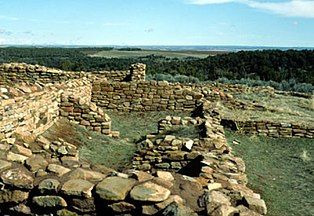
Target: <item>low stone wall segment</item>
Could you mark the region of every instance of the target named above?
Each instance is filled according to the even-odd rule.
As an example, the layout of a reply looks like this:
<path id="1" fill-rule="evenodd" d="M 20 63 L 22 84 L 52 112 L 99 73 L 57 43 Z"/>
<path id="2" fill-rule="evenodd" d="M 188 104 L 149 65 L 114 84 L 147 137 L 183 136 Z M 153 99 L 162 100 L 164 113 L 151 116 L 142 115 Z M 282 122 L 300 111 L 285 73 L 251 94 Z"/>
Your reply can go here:
<path id="1" fill-rule="evenodd" d="M 267 121 L 241 121 L 229 119 L 223 119 L 222 124 L 228 128 L 239 131 L 246 134 L 265 136 L 276 138 L 307 138 L 314 139 L 314 127 L 293 123 L 283 123 L 285 122 L 280 123 Z"/>
<path id="2" fill-rule="evenodd" d="M 314 138 L 314 128 L 297 124 L 256 121 L 236 121 L 222 118 L 214 103 L 222 100 L 226 105 L 243 109 L 265 109 L 256 105 L 243 103 L 233 98 L 233 94 L 249 91 L 274 93 L 274 89 L 267 87 L 248 88 L 244 86 L 215 84 L 206 85 L 170 83 L 163 81 L 145 81 L 145 64 L 133 64 L 129 71 L 101 72 L 88 73 L 84 72 L 65 72 L 36 65 L 18 64 L 0 64 L 0 215 L 44 215 L 48 213 L 56 215 L 101 215 L 105 212 L 109 215 L 175 215 L 180 211 L 187 215 L 206 215 L 211 216 L 226 215 L 266 215 L 268 209 L 261 197 L 246 186 L 247 180 L 244 160 L 234 156 L 227 144 L 222 125 L 229 124 L 245 133 L 277 137 Z M 191 111 L 196 109 L 194 117 L 183 117 L 169 116 L 159 121 L 157 134 L 147 135 L 138 145 L 138 150 L 134 156 L 131 169 L 122 173 L 97 165 L 92 165 L 79 160 L 77 147 L 61 139 L 49 140 L 39 135 L 46 130 L 60 117 L 64 117 L 75 123 L 108 136 L 119 138 L 119 133 L 111 130 L 111 119 L 102 109 L 110 109 L 118 111 Z M 186 203 L 188 196 L 179 193 L 173 188 L 192 183 L 203 195 L 197 198 L 198 207 L 194 208 Z M 186 127 L 198 127 L 199 133 L 197 138 L 182 137 L 164 134 L 169 128 Z M 38 146 L 34 148 L 26 138 L 23 142 L 18 139 L 29 136 L 35 138 Z M 177 183 L 178 172 L 185 183 Z M 18 85 L 7 84 L 21 80 Z"/>
<path id="3" fill-rule="evenodd" d="M 25 63 L 8 63 L 4 64 L 0 64 L 0 85 L 11 83 L 21 82 L 36 83 L 34 82 L 49 83 L 62 82 L 74 79 L 79 79 L 84 77 L 93 80 L 99 80 L 124 81 L 136 81 L 145 80 L 146 65 L 141 63 L 131 65 L 129 70 L 125 71 L 106 71 L 82 72 L 63 71 L 59 69 L 45 67 L 45 66 L 27 64 Z"/>
<path id="4" fill-rule="evenodd" d="M 173 84 L 163 81 L 141 81 L 139 82 L 122 82 L 118 83 L 110 82 L 94 82 L 92 90 L 92 100 L 96 105 L 105 109 L 110 109 L 118 111 L 149 111 L 182 110 L 192 110 L 200 104 L 200 99 L 202 99 L 203 95 L 193 91 L 191 91 L 190 87 L 186 87 L 178 84 Z"/>
<path id="5" fill-rule="evenodd" d="M 0 141 L 0 148 L 4 154 L 0 154 L 0 214 L 7 215 L 43 215 L 47 214 L 60 215 L 119 215 L 123 214 L 134 215 L 206 215 L 211 216 L 226 215 L 266 215 L 267 209 L 264 201 L 250 189 L 246 187 L 247 179 L 245 173 L 245 165 L 242 159 L 233 156 L 226 144 L 222 127 L 219 123 L 220 119 L 219 113 L 212 107 L 211 103 L 204 103 L 199 118 L 190 118 L 168 117 L 159 122 L 159 132 L 161 133 L 169 127 L 189 125 L 199 125 L 205 128 L 199 142 L 182 141 L 182 152 L 186 154 L 194 151 L 194 161 L 197 165 L 182 167 L 181 171 L 185 169 L 185 175 L 180 175 L 166 171 L 162 171 L 163 167 L 154 167 L 153 174 L 133 169 L 120 173 L 99 165 L 94 166 L 79 160 L 77 147 L 56 137 L 51 141 L 42 136 L 37 137 L 36 144 L 28 145 L 11 138 Z M 150 152 L 165 151 L 159 147 L 168 147 L 160 143 L 152 141 L 154 146 L 142 146 L 147 155 L 152 156 Z M 194 197 L 197 208 L 186 201 L 193 196 L 174 188 L 193 188 L 193 195 L 197 190 L 200 196 Z M 172 145 L 174 141 L 179 144 L 180 138 L 168 137 L 161 138 L 168 143 L 172 139 L 170 146 L 175 147 L 180 145 Z M 153 140 L 154 136 L 150 135 L 146 138 Z M 183 161 L 183 158 L 176 158 L 175 161 Z M 145 160 L 149 159 L 144 156 Z"/>

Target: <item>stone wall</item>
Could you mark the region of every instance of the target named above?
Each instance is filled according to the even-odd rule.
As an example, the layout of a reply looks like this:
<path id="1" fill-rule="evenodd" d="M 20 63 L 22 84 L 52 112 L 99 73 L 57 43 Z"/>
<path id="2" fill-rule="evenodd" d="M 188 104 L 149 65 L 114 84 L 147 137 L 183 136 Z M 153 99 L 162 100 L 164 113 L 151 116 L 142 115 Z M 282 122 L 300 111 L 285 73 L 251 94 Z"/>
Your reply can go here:
<path id="1" fill-rule="evenodd" d="M 86 78 L 76 80 L 72 80 L 61 83 L 41 85 L 37 83 L 30 85 L 24 83 L 13 86 L 2 86 L 0 96 L 0 137 L 9 137 L 15 134 L 27 138 L 34 138 L 48 129 L 60 116 L 68 118 L 72 122 L 80 124 L 90 129 L 112 137 L 111 124 L 111 120 L 109 116 L 104 113 L 104 111 L 91 102 L 91 84 Z M 119 132 L 114 132 L 114 137 L 119 137 Z"/>
<path id="2" fill-rule="evenodd" d="M 0 215 L 43 215 L 47 214 L 60 215 L 102 215 L 104 212 L 109 215 L 174 215 L 180 212 L 184 215 L 206 215 L 210 216 L 221 215 L 266 215 L 267 209 L 264 201 L 255 193 L 246 186 L 245 166 L 243 160 L 232 155 L 227 145 L 220 119 L 219 113 L 210 102 L 204 102 L 204 98 L 231 98 L 213 90 L 207 91 L 207 87 L 203 86 L 193 89 L 191 85 L 170 84 L 166 82 L 141 82 L 143 69 L 135 68 L 130 82 L 112 83 L 95 80 L 92 86 L 88 79 L 71 80 L 64 82 L 46 85 L 35 83 L 31 85 L 20 84 L 14 87 L 2 86 L 0 96 L 1 100 L 0 131 L 2 135 L 0 142 Z M 109 108 L 124 111 L 177 110 L 192 110 L 202 103 L 195 118 L 167 117 L 159 122 L 159 132 L 155 135 L 148 135 L 144 141 L 139 144 L 139 149 L 133 163 L 134 168 L 146 170 L 152 173 L 135 170 L 127 170 L 123 174 L 96 164 L 92 165 L 79 160 L 77 147 L 57 137 L 53 141 L 39 135 L 35 143 L 17 139 L 11 136 L 16 130 L 27 133 L 21 135 L 37 135 L 47 128 L 61 115 L 76 123 L 93 130 L 117 137 L 110 129 L 111 119 L 96 106 L 104 104 Z M 176 137 L 162 134 L 170 128 L 186 126 L 199 128 L 199 138 Z M 197 189 L 198 194 L 194 196 L 193 204 L 187 202 Z M 162 170 L 178 171 L 183 175 L 167 172 Z M 189 195 L 184 189 L 188 184 Z M 47 83 L 52 80 L 47 77 Z"/>
<path id="3" fill-rule="evenodd" d="M 152 81 L 130 82 L 96 82 L 93 83 L 92 94 L 92 101 L 98 106 L 107 109 L 111 109 L 119 111 L 147 111 L 180 110 L 192 110 L 199 105 L 203 96 L 202 94 L 192 90 L 190 87 L 178 84 L 171 84 L 165 81 L 158 81 L 160 82 Z"/>
<path id="4" fill-rule="evenodd" d="M 137 169 L 154 172 L 156 170 L 172 170 L 177 171 L 183 168 L 192 161 L 194 160 L 205 152 L 212 151 L 221 153 L 227 151 L 229 152 L 223 128 L 220 124 L 221 119 L 219 113 L 214 110 L 212 110 L 210 114 L 204 117 L 203 113 L 198 113 L 199 116 L 195 118 L 187 117 L 168 116 L 164 119 L 161 119 L 158 123 L 158 130 L 157 134 L 153 134 L 146 136 L 146 138 L 138 144 L 139 151 L 135 155 L 133 159 L 133 167 Z M 181 137 L 177 137 L 173 135 L 167 135 L 169 130 L 180 130 L 180 128 L 187 128 L 188 130 L 195 131 L 197 138 Z M 210 102 L 206 101 L 200 107 L 207 107 L 208 111 L 212 106 Z"/>
<path id="5" fill-rule="evenodd" d="M 290 138 L 314 138 L 314 128 L 312 127 L 295 123 L 281 123 L 265 121 L 241 121 L 225 119 L 221 122 L 224 126 L 235 130 L 238 130 L 246 134 L 266 136 L 277 138 L 279 137 Z"/>
<path id="6" fill-rule="evenodd" d="M 77 79 L 85 77 L 94 80 L 101 80 L 122 81 L 136 81 L 145 80 L 146 65 L 141 63 L 131 65 L 130 69 L 126 71 L 105 71 L 83 72 L 79 72 L 63 71 L 58 69 L 50 68 L 44 66 L 27 64 L 23 63 L 8 63 L 0 65 L 0 85 L 11 83 L 22 82 L 34 83 L 35 82 L 50 83 L 67 81 L 73 79 Z"/>
<path id="7" fill-rule="evenodd" d="M 121 82 L 125 81 L 126 82 L 133 81 L 137 82 L 138 81 L 143 81 L 145 80 L 146 72 L 146 66 L 145 64 L 137 63 L 138 64 L 133 64 L 131 65 L 129 70 L 127 71 L 96 71 L 92 73 L 98 76 L 105 77 L 108 81 L 117 82 Z"/>
<path id="8" fill-rule="evenodd" d="M 91 165 L 78 159 L 78 150 L 74 145 L 56 137 L 50 140 L 40 135 L 35 143 L 29 144 L 11 138 L 0 141 L 1 152 L 0 157 L 0 215 L 42 215 L 49 214 L 62 216 L 63 215 L 120 215 L 188 215 L 194 216 L 201 215 L 213 216 L 224 215 L 266 215 L 267 209 L 264 201 L 246 185 L 245 165 L 242 159 L 233 156 L 227 147 L 222 128 L 219 124 L 220 118 L 218 112 L 209 103 L 205 103 L 202 107 L 200 114 L 196 119 L 190 118 L 169 117 L 159 122 L 159 132 L 161 133 L 169 127 L 188 125 L 203 125 L 203 141 L 207 146 L 185 143 L 183 153 L 199 150 L 194 160 L 181 170 L 183 175 L 156 169 L 153 174 L 135 170 L 126 170 L 123 174 L 99 165 Z M 168 147 L 157 143 L 153 151 L 146 151 L 146 155 L 150 156 L 159 151 L 161 146 Z M 180 138 L 171 142 L 170 146 L 175 148 L 174 141 L 179 144 Z M 148 149 L 144 145 L 141 151 Z M 153 139 L 150 135 L 147 139 Z M 170 141 L 169 136 L 166 141 Z"/>
<path id="9" fill-rule="evenodd" d="M 28 85 L 24 84 L 16 87 L 1 87 L 0 104 L 0 137 L 9 137 L 15 133 L 25 137 L 32 135 L 35 136 L 43 132 L 53 124 L 58 117 L 59 112 L 60 90 L 53 86 L 47 86 L 47 87 L 36 84 L 32 85 Z"/>

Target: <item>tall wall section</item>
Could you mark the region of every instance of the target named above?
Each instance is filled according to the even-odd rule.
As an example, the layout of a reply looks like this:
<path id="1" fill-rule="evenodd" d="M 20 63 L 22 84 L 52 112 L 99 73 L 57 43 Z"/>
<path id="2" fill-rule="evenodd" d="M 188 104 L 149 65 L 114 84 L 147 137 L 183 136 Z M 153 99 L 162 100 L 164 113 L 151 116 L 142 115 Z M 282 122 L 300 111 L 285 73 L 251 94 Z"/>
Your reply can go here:
<path id="1" fill-rule="evenodd" d="M 15 134 L 23 138 L 34 138 L 48 129 L 60 116 L 68 118 L 69 120 L 86 127 L 89 129 L 100 132 L 106 135 L 112 136 L 111 125 L 111 119 L 101 109 L 91 102 L 91 84 L 88 79 L 84 79 L 71 80 L 63 83 L 49 84 L 27 84 L 23 83 L 15 86 L 1 86 L 0 101 L 0 138 L 7 138 Z M 116 138 L 119 135 L 115 133 Z"/>
<path id="2" fill-rule="evenodd" d="M 145 75 L 146 65 L 142 64 L 135 64 L 131 65 L 129 70 L 125 71 L 105 71 L 83 72 L 79 72 L 63 71 L 61 70 L 38 65 L 33 65 L 22 63 L 7 63 L 0 65 L 0 84 L 6 84 L 14 82 L 29 82 L 33 83 L 36 82 L 49 83 L 62 82 L 67 81 L 73 79 L 77 79 L 85 77 L 90 79 L 97 80 L 123 81 L 137 81 L 145 79 Z"/>
<path id="3" fill-rule="evenodd" d="M 0 104 L 0 137 L 10 137 L 12 134 L 16 133 L 22 136 L 27 136 L 39 134 L 43 132 L 51 126 L 58 117 L 59 109 L 59 100 L 60 90 L 53 86 L 44 87 L 37 84 L 32 85 L 23 85 L 15 87 L 1 87 Z"/>
<path id="4" fill-rule="evenodd" d="M 176 110 L 192 110 L 199 105 L 203 95 L 191 90 L 191 88 L 178 84 L 173 84 L 163 81 L 155 82 L 157 81 L 141 81 L 139 82 L 94 82 L 92 90 L 92 101 L 97 104 L 97 105 L 106 109 L 111 109 L 119 111 L 153 111 Z"/>

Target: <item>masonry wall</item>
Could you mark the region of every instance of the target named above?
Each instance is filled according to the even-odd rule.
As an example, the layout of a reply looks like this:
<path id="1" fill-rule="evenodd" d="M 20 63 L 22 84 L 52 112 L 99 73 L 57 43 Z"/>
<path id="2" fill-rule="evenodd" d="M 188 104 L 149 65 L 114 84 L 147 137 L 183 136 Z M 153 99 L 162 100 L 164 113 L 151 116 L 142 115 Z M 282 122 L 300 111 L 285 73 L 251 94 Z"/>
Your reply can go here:
<path id="1" fill-rule="evenodd" d="M 11 87 L 2 87 L 2 98 L 0 104 L 0 137 L 8 137 L 15 133 L 19 134 L 24 137 L 32 135 L 37 135 L 43 132 L 51 126 L 58 117 L 59 111 L 59 100 L 60 92 L 57 88 L 51 87 L 44 87 L 37 85 L 28 86 L 23 85 L 15 88 Z"/>
<path id="2" fill-rule="evenodd" d="M 153 172 L 157 170 L 167 170 L 178 171 L 184 169 L 188 169 L 190 163 L 199 158 L 206 152 L 212 152 L 221 153 L 229 151 L 227 146 L 223 128 L 220 124 L 220 115 L 213 116 L 208 115 L 204 118 L 196 117 L 198 118 L 186 117 L 182 118 L 177 116 L 169 116 L 163 119 L 158 122 L 158 133 L 156 134 L 147 135 L 145 140 L 144 140 L 138 144 L 139 148 L 133 159 L 133 168 Z M 183 135 L 179 136 L 167 135 L 167 130 L 179 129 L 180 127 L 183 128 L 189 127 L 191 131 L 193 126 L 197 138 L 190 138 Z M 193 172 L 193 170 L 187 170 L 187 172 Z"/>
<path id="3" fill-rule="evenodd" d="M 25 83 L 10 87 L 6 86 L 1 86 L 0 103 L 0 137 L 9 137 L 16 133 L 24 138 L 29 137 L 35 137 L 47 130 L 60 116 L 67 118 L 71 121 L 93 130 L 112 137 L 111 124 L 111 118 L 103 112 L 103 110 L 91 102 L 91 84 L 88 80 L 84 79 L 72 80 L 62 83 L 42 85 L 37 84 L 27 85 Z M 119 133 L 115 132 L 113 137 L 119 137 Z"/>
<path id="4" fill-rule="evenodd" d="M 33 65 L 22 63 L 7 63 L 0 65 L 0 85 L 11 83 L 22 82 L 35 83 L 33 82 L 51 83 L 62 82 L 67 81 L 73 79 L 77 79 L 85 77 L 94 80 L 98 80 L 123 81 L 134 81 L 145 80 L 145 75 L 146 65 L 141 63 L 131 65 L 129 70 L 125 71 L 105 71 L 83 72 L 79 72 L 63 71 L 61 70 L 38 65 Z"/>
<path id="5" fill-rule="evenodd" d="M 203 95 L 192 90 L 188 87 L 177 84 L 169 84 L 168 82 L 162 81 L 157 82 L 155 81 L 143 81 L 139 82 L 122 82 L 118 83 L 106 82 L 94 82 L 92 90 L 92 101 L 98 106 L 106 109 L 110 109 L 120 111 L 152 111 L 175 110 L 192 110 L 199 105 Z"/>
<path id="6" fill-rule="evenodd" d="M 276 138 L 280 137 L 291 138 L 314 138 L 314 128 L 304 125 L 302 125 L 294 123 L 278 123 L 274 122 L 256 121 L 237 121 L 224 119 L 222 123 L 223 124 L 227 127 L 229 127 L 242 131 L 243 133 L 256 135 L 267 136 Z"/>

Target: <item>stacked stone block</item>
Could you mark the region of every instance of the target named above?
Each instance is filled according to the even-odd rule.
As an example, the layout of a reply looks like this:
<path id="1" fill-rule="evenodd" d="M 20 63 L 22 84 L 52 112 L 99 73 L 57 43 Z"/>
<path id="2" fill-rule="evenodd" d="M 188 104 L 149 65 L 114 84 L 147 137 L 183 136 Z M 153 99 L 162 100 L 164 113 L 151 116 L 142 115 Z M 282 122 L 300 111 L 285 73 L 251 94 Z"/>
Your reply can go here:
<path id="1" fill-rule="evenodd" d="M 154 135 L 155 134 L 148 135 L 145 140 L 139 143 L 139 150 L 133 159 L 133 167 L 137 169 L 154 172 L 157 170 L 172 170 L 177 171 L 181 169 L 198 157 L 203 154 L 203 152 L 213 151 L 223 153 L 221 152 L 229 151 L 225 137 L 223 128 L 220 124 L 220 115 L 213 110 L 208 114 L 207 112 L 201 116 L 196 118 L 188 117 L 180 118 L 182 117 L 173 117 L 169 116 L 164 119 L 161 119 L 158 124 L 158 133 Z M 174 127 L 185 127 L 188 126 L 193 126 L 198 128 L 199 132 L 197 140 L 183 137 L 176 137 L 172 135 L 163 135 L 164 132 Z M 209 102 L 205 102 L 202 106 L 206 106 L 208 111 L 209 106 L 211 106 Z"/>
<path id="2" fill-rule="evenodd" d="M 4 64 L 0 64 L 0 84 L 6 84 L 14 82 L 38 82 L 47 83 L 62 82 L 67 81 L 73 79 L 79 79 L 85 77 L 94 80 L 108 80 L 117 82 L 124 81 L 136 81 L 145 80 L 145 76 L 146 64 L 133 64 L 129 70 L 123 71 L 107 71 L 81 72 L 63 71 L 59 69 L 45 67 L 45 66 L 27 64 L 25 63 L 6 63 Z"/>
<path id="3" fill-rule="evenodd" d="M 0 138 L 9 137 L 14 134 L 18 134 L 18 135 L 26 138 L 32 136 L 34 137 L 48 129 L 55 121 L 58 117 L 59 114 L 60 90 L 52 86 L 45 87 L 37 84 L 31 85 L 24 84 L 14 87 L 1 87 L 2 94 L 0 96 Z"/>
<path id="4" fill-rule="evenodd" d="M 92 90 L 92 101 L 98 106 L 106 109 L 110 109 L 118 111 L 153 111 L 176 110 L 180 111 L 187 110 L 192 110 L 201 103 L 203 95 L 197 92 L 192 91 L 191 88 L 178 84 L 171 84 L 165 81 L 143 81 L 139 82 L 122 82 L 118 83 L 106 82 L 94 82 Z"/>
<path id="5" fill-rule="evenodd" d="M 265 121 L 236 121 L 228 119 L 224 119 L 225 122 L 233 122 L 232 124 L 237 126 L 236 130 L 237 129 L 246 134 L 258 135 L 263 136 L 267 136 L 276 138 L 280 137 L 287 138 L 314 138 L 314 128 L 310 126 L 298 124 L 296 123 L 281 123 Z"/>

